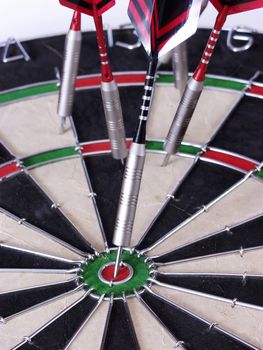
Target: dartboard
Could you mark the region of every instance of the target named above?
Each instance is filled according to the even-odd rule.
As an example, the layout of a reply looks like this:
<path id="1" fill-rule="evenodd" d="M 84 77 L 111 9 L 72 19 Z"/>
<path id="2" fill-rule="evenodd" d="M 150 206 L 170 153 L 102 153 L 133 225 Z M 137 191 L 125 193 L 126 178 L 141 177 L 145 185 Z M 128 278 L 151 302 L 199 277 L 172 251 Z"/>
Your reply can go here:
<path id="1" fill-rule="evenodd" d="M 216 74 L 207 75 L 205 90 L 179 151 L 165 167 L 161 166 L 164 156 L 163 143 L 180 97 L 173 84 L 173 75 L 169 66 L 158 73 L 147 133 L 147 154 L 132 240 L 132 249 L 124 249 L 122 266 L 116 282 L 109 283 L 116 254 L 112 240 L 124 165 L 112 158 L 101 104 L 99 66 L 95 46 L 95 36 L 91 33 L 84 36 L 81 69 L 76 85 L 75 106 L 64 133 L 59 134 L 59 121 L 56 113 L 58 82 L 52 78 L 54 66 L 60 65 L 64 39 L 60 37 L 26 43 L 33 59 L 30 63 L 16 62 L 0 68 L 12 81 L 3 83 L 0 95 L 0 179 L 1 229 L 0 258 L 0 334 L 1 350 L 19 349 L 23 350 L 36 349 L 54 350 L 69 349 L 188 349 L 205 350 L 262 349 L 262 277 L 263 169 L 263 76 L 253 67 L 240 75 L 236 63 L 230 62 L 228 69 L 234 73 L 227 77 Z M 145 60 L 141 47 L 130 52 L 122 48 L 112 47 L 110 53 L 120 93 L 126 128 L 128 147 L 135 130 L 145 74 Z M 204 31 L 199 31 L 199 41 L 204 40 Z M 124 32 L 117 32 L 118 36 L 123 39 Z M 194 50 L 197 61 L 199 48 Z M 224 42 L 218 49 L 219 56 Z"/>

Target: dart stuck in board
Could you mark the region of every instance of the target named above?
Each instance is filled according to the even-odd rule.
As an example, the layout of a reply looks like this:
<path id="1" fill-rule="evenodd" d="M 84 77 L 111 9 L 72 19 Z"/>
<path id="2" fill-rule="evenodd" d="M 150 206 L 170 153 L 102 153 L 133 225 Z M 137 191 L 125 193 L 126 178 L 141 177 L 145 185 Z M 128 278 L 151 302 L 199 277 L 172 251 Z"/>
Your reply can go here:
<path id="1" fill-rule="evenodd" d="M 211 2 L 219 12 L 213 29 L 209 38 L 205 49 L 202 56 L 201 60 L 192 77 L 187 84 L 173 120 L 165 140 L 164 149 L 166 153 L 163 164 L 164 166 L 168 164 L 169 159 L 171 155 L 176 153 L 182 141 L 192 117 L 199 99 L 202 92 L 208 64 L 209 64 L 217 42 L 224 24 L 228 15 L 251 10 L 263 7 L 263 1 L 261 0 L 244 1 L 228 0 L 210 0 Z"/>
<path id="2" fill-rule="evenodd" d="M 131 238 L 136 211 L 145 158 L 146 126 L 151 104 L 153 93 L 155 77 L 158 63 L 158 58 L 174 48 L 185 40 L 196 31 L 201 7 L 201 1 L 197 0 L 189 1 L 154 0 L 146 2 L 139 0 L 131 0 L 129 4 L 128 14 L 149 57 L 149 62 L 144 87 L 138 125 L 128 156 L 124 173 L 114 233 L 113 242 L 118 248 L 117 260 L 115 267 L 114 277 L 117 276 L 121 255 L 122 247 L 129 247 L 131 243 Z"/>
<path id="3" fill-rule="evenodd" d="M 66 118 L 70 117 L 72 112 L 74 98 L 75 84 L 77 76 L 78 70 L 81 47 L 82 38 L 81 29 L 81 15 L 79 11 L 74 11 L 70 28 L 66 36 L 64 53 L 64 57 L 62 77 L 60 85 L 58 106 L 57 111 L 58 115 L 60 119 L 60 132 L 63 133 L 65 126 Z"/>
<path id="4" fill-rule="evenodd" d="M 96 30 L 97 42 L 99 51 L 101 67 L 101 92 L 108 134 L 111 144 L 112 155 L 114 159 L 118 159 L 123 162 L 127 155 L 127 148 L 126 144 L 125 131 L 118 87 L 113 77 L 108 56 L 103 30 L 103 24 L 101 15 L 115 5 L 115 1 L 111 0 L 82 0 L 78 1 L 74 0 L 60 0 L 60 3 L 65 6 L 93 17 Z M 65 71 L 63 75 L 68 73 L 70 69 L 70 65 L 67 72 Z M 74 64 L 74 59 L 72 59 L 72 64 Z"/>

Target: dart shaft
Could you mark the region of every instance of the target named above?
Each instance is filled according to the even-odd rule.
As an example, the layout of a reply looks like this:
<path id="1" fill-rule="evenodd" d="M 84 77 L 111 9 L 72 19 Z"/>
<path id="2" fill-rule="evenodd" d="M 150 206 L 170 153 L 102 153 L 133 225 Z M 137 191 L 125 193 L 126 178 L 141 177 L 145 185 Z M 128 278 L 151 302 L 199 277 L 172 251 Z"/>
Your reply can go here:
<path id="1" fill-rule="evenodd" d="M 214 27 L 212 30 L 205 49 L 202 56 L 201 60 L 193 75 L 193 78 L 198 81 L 204 81 L 205 79 L 207 68 L 210 61 L 215 48 L 223 26 L 226 20 L 228 12 L 228 6 L 224 6 L 220 13 L 218 15 L 216 19 Z"/>
<path id="2" fill-rule="evenodd" d="M 184 136 L 200 96 L 203 88 L 203 82 L 198 82 L 192 78 L 191 78 L 188 83 L 186 87 L 178 108 L 170 128 L 164 143 L 164 150 L 169 154 L 173 154 L 176 152 L 180 145 Z"/>
<path id="3" fill-rule="evenodd" d="M 99 51 L 101 66 L 101 74 L 102 72 L 101 78 L 103 82 L 109 82 L 113 80 L 112 69 L 111 71 L 110 63 L 108 57 L 107 47 L 106 44 L 103 29 L 102 17 L 95 14 L 94 12 L 94 25 L 95 23 L 97 42 Z"/>
<path id="4" fill-rule="evenodd" d="M 62 118 L 69 117 L 72 112 L 73 101 L 74 97 L 75 83 L 77 75 L 79 63 L 82 36 L 80 30 L 75 30 L 79 27 L 72 29 L 70 29 L 66 37 L 64 54 L 64 58 L 62 78 L 59 94 L 58 111 L 58 115 Z M 76 12 L 73 17 L 73 21 L 76 14 Z"/>
<path id="5" fill-rule="evenodd" d="M 112 155 L 114 159 L 125 159 L 127 155 L 127 150 L 125 136 L 125 131 L 121 106 L 118 88 L 116 83 L 113 79 L 111 82 L 101 82 L 101 91 L 106 121 L 108 133 L 111 144 Z"/>

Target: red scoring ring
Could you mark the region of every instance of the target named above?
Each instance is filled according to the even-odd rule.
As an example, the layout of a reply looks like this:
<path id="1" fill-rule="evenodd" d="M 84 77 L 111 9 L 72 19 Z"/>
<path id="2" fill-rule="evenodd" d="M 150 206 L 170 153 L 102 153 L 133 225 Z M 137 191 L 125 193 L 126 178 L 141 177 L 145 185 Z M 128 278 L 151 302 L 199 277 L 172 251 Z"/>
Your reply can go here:
<path id="1" fill-rule="evenodd" d="M 114 273 L 115 263 L 113 262 L 114 263 L 107 264 L 103 266 L 102 267 L 99 272 L 99 277 L 103 282 L 108 283 L 113 282 L 113 284 L 117 284 L 126 282 L 127 281 L 131 278 L 133 274 L 133 270 L 131 266 L 127 264 L 124 263 L 120 266 L 118 274 L 115 279 L 113 279 Z"/>

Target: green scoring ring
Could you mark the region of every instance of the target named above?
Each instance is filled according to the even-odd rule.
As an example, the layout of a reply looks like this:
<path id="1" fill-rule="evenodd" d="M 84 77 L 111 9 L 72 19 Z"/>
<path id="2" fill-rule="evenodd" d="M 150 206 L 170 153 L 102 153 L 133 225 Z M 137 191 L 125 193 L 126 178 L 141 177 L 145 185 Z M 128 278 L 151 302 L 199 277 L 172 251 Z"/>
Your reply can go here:
<path id="1" fill-rule="evenodd" d="M 133 275 L 131 279 L 121 284 L 112 285 L 111 287 L 107 284 L 100 280 L 98 275 L 101 268 L 104 265 L 115 261 L 117 252 L 115 250 L 108 253 L 104 252 L 98 257 L 95 256 L 93 260 L 88 261 L 82 265 L 81 271 L 82 271 L 80 276 L 84 284 L 89 288 L 93 288 L 92 293 L 96 294 L 100 296 L 104 294 L 108 296 L 114 295 L 114 297 L 119 297 L 124 295 L 129 295 L 133 294 L 133 289 L 139 289 L 145 285 L 150 275 L 150 271 L 149 262 L 145 262 L 145 256 L 138 257 L 136 252 L 132 253 L 132 254 L 128 251 L 124 251 L 122 255 L 122 261 L 130 265 L 133 269 Z"/>

